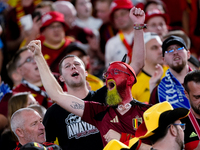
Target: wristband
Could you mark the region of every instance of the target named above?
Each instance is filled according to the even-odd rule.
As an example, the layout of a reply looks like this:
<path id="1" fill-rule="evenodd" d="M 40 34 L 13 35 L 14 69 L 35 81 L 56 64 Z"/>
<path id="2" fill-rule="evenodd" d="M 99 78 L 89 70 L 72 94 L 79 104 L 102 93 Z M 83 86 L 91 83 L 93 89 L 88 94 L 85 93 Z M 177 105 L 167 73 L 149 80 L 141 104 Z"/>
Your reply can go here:
<path id="1" fill-rule="evenodd" d="M 137 30 L 144 29 L 142 28 L 147 28 L 147 24 L 134 24 L 133 28 Z"/>

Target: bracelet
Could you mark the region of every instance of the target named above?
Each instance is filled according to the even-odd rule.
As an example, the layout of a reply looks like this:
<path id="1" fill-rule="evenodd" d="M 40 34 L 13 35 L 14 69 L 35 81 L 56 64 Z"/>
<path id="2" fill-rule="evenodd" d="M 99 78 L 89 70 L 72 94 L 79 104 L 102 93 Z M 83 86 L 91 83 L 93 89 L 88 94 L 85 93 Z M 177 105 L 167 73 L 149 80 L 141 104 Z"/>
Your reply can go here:
<path id="1" fill-rule="evenodd" d="M 147 24 L 134 24 L 133 28 L 137 30 L 144 29 L 142 28 L 147 28 Z"/>

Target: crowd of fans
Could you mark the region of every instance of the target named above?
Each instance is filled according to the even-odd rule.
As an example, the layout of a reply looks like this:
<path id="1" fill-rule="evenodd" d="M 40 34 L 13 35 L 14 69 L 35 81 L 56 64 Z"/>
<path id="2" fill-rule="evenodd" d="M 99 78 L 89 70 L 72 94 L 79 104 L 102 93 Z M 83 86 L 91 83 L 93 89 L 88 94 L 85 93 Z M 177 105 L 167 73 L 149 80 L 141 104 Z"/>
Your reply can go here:
<path id="1" fill-rule="evenodd" d="M 200 148 L 200 131 L 196 130 L 200 123 L 200 104 L 196 103 L 200 96 L 198 92 L 200 59 L 200 13 L 200 0 L 175 0 L 71 0 L 5 0 L 0 2 L 0 122 L 0 149 L 10 150 L 26 148 L 26 143 L 31 147 L 36 142 L 50 148 L 68 150 L 91 149 L 113 149 L 111 142 L 120 147 L 132 147 L 143 149 L 149 149 L 160 148 L 156 142 L 163 138 L 168 132 L 163 133 L 163 137 L 153 136 L 152 140 L 145 140 L 138 136 L 131 145 L 129 139 L 136 137 L 138 126 L 147 122 L 143 117 L 143 113 L 153 106 L 157 108 L 156 103 L 173 100 L 188 100 L 190 112 L 198 124 L 194 126 L 190 116 L 186 110 L 179 110 L 181 115 L 168 122 L 165 128 L 175 132 L 173 126 L 188 122 L 190 128 L 185 131 L 185 150 Z M 14 114 L 22 120 L 30 119 L 23 112 L 34 113 L 38 131 L 28 128 L 12 129 L 12 115 Z M 129 126 L 130 121 L 121 125 L 119 129 L 107 123 L 103 118 L 108 112 L 114 119 L 109 122 L 125 122 L 126 114 L 132 116 L 133 130 Z M 76 110 L 69 109 L 60 101 L 63 97 L 68 98 L 68 94 L 77 97 L 70 106 Z M 177 135 L 181 149 L 184 142 L 178 132 L 166 137 L 170 141 Z M 27 134 L 32 130 L 41 137 L 42 141 L 38 142 L 36 137 L 32 138 Z M 85 100 L 101 103 L 104 107 L 89 105 Z M 123 78 L 109 79 L 110 74 L 114 76 L 124 72 Z M 52 76 L 48 77 L 48 69 L 41 67 L 43 63 L 49 67 Z M 167 110 L 175 110 L 176 106 L 172 102 Z M 67 72 L 68 68 L 78 68 L 77 71 Z M 86 115 L 94 117 L 95 121 L 88 119 Z M 80 79 L 78 84 L 71 77 Z M 127 111 L 134 106 L 134 111 L 128 113 Z M 112 89 L 117 90 L 113 93 L 108 93 Z M 151 130 L 141 127 L 139 131 L 144 130 Z M 112 148 L 105 147 L 108 142 Z M 43 57 L 38 57 L 40 50 Z M 120 102 L 119 97 L 127 103 Z M 14 126 L 21 125 L 18 121 Z M 51 83 L 51 77 L 56 80 Z M 168 103 L 162 105 L 168 107 Z M 29 108 L 36 109 L 33 112 Z M 45 63 L 41 61 L 44 57 Z M 83 102 L 78 100 L 83 98 Z M 22 143 L 22 139 L 27 141 Z M 90 106 L 91 111 L 87 110 Z M 196 93 L 190 94 L 196 90 Z M 99 127 L 105 125 L 106 127 Z"/>

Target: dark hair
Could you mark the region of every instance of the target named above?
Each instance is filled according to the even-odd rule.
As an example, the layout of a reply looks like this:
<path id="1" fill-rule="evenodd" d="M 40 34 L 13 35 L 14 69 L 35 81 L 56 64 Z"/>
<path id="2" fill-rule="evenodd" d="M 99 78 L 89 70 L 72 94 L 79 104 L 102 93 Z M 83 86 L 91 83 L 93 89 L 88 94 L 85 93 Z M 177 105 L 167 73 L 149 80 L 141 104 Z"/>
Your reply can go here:
<path id="1" fill-rule="evenodd" d="M 200 70 L 195 70 L 190 72 L 185 76 L 184 81 L 184 86 L 185 90 L 189 93 L 190 89 L 189 91 L 188 85 L 188 82 L 191 82 L 192 81 L 196 83 L 200 83 Z"/>
<path id="2" fill-rule="evenodd" d="M 23 47 L 17 51 L 13 57 L 11 61 L 12 61 L 13 65 L 14 63 L 16 68 L 18 67 L 18 64 L 20 60 L 21 59 L 20 54 L 25 51 L 29 49 L 27 47 Z"/>
<path id="3" fill-rule="evenodd" d="M 81 59 L 78 57 L 74 55 L 66 55 L 59 63 L 59 72 L 61 76 L 62 74 L 62 64 L 65 59 L 72 57 L 78 58 L 82 63 L 83 66 L 85 66 Z"/>
<path id="4" fill-rule="evenodd" d="M 156 143 L 159 139 L 161 139 L 165 137 L 168 131 L 168 125 L 165 129 L 161 130 L 158 132 L 157 132 L 151 136 L 147 138 L 151 141 L 152 144 Z"/>

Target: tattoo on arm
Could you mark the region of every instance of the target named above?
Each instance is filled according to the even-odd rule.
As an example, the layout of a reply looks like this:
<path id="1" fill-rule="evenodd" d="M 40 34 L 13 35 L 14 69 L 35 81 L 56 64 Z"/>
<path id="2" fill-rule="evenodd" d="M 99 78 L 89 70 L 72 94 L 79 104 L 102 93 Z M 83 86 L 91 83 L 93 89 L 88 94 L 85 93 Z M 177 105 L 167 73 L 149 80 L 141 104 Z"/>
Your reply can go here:
<path id="1" fill-rule="evenodd" d="M 74 109 L 80 109 L 84 110 L 84 105 L 82 105 L 76 102 L 72 102 L 72 105 L 69 105 Z"/>

